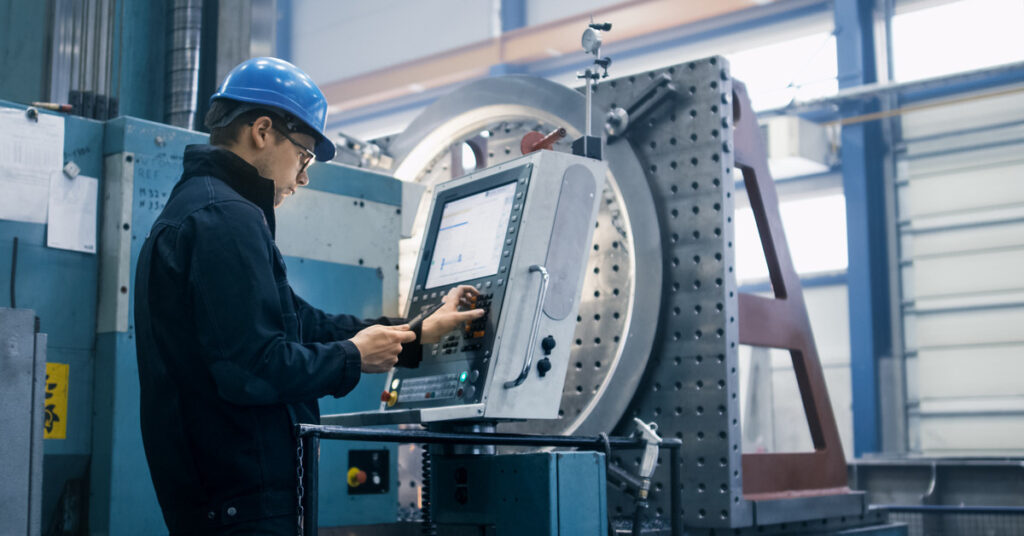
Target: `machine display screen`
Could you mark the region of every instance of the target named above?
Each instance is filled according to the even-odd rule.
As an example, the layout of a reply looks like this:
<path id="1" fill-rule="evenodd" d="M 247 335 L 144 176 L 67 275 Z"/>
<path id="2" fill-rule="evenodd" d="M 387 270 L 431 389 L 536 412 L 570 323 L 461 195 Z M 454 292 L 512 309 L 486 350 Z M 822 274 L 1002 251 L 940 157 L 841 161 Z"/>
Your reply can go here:
<path id="1" fill-rule="evenodd" d="M 497 272 L 500 262 L 505 238 L 516 190 L 516 182 L 512 182 L 469 196 L 448 202 L 444 205 L 425 285 L 427 289 L 492 275 Z"/>

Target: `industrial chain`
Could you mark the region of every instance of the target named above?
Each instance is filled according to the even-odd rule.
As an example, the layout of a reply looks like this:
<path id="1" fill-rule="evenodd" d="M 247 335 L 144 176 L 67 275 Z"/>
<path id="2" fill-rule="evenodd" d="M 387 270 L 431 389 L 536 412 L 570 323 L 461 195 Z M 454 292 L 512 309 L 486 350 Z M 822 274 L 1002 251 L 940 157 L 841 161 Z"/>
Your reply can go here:
<path id="1" fill-rule="evenodd" d="M 303 505 L 304 493 L 304 487 L 303 482 L 304 478 L 303 447 L 303 439 L 300 435 L 297 439 L 296 459 L 297 493 L 297 535 L 302 536 L 304 532 L 303 529 L 304 509 Z"/>

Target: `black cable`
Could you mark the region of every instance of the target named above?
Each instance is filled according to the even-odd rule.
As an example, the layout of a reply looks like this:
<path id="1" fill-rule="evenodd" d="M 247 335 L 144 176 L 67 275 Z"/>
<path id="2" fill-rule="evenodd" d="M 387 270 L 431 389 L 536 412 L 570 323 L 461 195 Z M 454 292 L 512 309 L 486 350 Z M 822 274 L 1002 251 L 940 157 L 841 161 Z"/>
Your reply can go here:
<path id="1" fill-rule="evenodd" d="M 10 302 L 12 310 L 16 308 L 16 300 L 15 289 L 18 249 L 18 237 L 14 237 L 13 240 L 12 254 L 10 284 Z"/>
<path id="2" fill-rule="evenodd" d="M 432 460 L 429 444 L 423 444 L 421 484 L 421 506 L 422 522 L 421 533 L 425 536 L 438 536 L 437 527 L 433 521 L 432 517 L 431 498 Z"/>

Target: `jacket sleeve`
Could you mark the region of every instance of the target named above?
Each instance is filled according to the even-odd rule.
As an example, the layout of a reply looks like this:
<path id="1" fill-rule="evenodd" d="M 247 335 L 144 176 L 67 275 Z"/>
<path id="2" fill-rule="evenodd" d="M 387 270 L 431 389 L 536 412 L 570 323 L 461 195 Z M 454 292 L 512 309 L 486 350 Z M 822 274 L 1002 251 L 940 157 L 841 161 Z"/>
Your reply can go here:
<path id="1" fill-rule="evenodd" d="M 307 401 L 327 395 L 342 396 L 354 388 L 360 377 L 360 355 L 354 344 L 349 341 L 299 343 L 287 340 L 287 328 L 296 329 L 296 312 L 286 310 L 280 286 L 288 286 L 283 273 L 275 274 L 276 250 L 262 214 L 257 208 L 239 201 L 226 201 L 209 206 L 193 214 L 185 224 L 192 243 L 189 276 L 197 335 L 201 353 L 222 398 L 237 405 L 261 405 Z"/>
<path id="2" fill-rule="evenodd" d="M 293 293 L 295 306 L 302 330 L 303 341 L 320 342 L 327 342 L 350 339 L 359 331 L 374 324 L 395 325 L 400 325 L 406 322 L 405 318 L 389 317 L 381 317 L 374 319 L 362 319 L 348 314 L 328 314 L 314 307 L 298 296 Z M 409 368 L 417 368 L 422 358 L 422 346 L 418 340 L 403 345 L 403 349 L 398 358 L 398 366 Z"/>

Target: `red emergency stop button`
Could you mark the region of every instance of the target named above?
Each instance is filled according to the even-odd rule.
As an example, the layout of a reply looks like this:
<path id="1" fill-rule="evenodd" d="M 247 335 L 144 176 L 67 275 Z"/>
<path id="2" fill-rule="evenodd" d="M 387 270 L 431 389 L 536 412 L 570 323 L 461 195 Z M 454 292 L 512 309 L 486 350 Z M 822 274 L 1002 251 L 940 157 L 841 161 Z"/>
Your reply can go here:
<path id="1" fill-rule="evenodd" d="M 365 472 L 356 467 L 351 467 L 347 473 L 347 482 L 349 486 L 355 488 L 366 482 L 367 476 Z"/>

